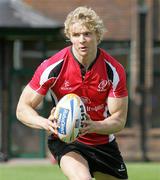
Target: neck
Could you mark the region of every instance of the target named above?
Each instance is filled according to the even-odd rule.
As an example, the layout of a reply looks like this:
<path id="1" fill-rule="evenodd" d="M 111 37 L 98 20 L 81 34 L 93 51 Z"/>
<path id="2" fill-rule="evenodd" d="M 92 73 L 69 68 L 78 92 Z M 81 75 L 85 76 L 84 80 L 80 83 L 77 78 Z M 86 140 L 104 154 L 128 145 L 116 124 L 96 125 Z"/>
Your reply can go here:
<path id="1" fill-rule="evenodd" d="M 88 54 L 89 55 L 83 56 L 79 55 L 74 48 L 73 46 L 72 49 L 73 54 L 78 61 L 84 66 L 87 68 L 88 68 L 90 64 L 94 61 L 97 55 L 97 48 L 96 51 L 93 52 Z"/>

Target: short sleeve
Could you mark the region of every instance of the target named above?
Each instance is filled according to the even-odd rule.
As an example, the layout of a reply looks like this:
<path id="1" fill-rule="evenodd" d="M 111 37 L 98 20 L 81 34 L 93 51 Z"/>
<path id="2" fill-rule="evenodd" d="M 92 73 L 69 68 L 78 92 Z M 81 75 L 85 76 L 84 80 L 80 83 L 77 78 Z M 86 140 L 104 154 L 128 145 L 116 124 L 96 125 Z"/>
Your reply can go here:
<path id="1" fill-rule="evenodd" d="M 112 84 L 111 88 L 109 92 L 109 97 L 119 97 L 117 98 L 128 96 L 128 94 L 126 82 L 126 73 L 122 65 L 118 63 L 119 64 L 115 67 L 111 67 L 113 68 L 113 77 Z"/>
<path id="2" fill-rule="evenodd" d="M 52 85 L 55 79 L 56 78 L 49 78 L 50 70 L 51 69 L 49 65 L 49 68 L 48 65 L 47 60 L 40 64 L 40 65 L 36 70 L 30 82 L 29 81 L 29 86 L 38 93 L 42 95 L 46 95 L 49 89 Z"/>

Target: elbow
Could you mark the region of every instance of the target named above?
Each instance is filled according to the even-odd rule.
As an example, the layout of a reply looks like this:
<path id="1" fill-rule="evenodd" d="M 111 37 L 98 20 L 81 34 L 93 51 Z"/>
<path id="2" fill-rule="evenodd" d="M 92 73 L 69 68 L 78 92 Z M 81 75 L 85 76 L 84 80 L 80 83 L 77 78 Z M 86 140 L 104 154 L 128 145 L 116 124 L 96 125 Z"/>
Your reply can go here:
<path id="1" fill-rule="evenodd" d="M 119 120 L 117 125 L 118 129 L 117 127 L 117 132 L 118 132 L 124 129 L 125 128 L 126 120 L 122 119 L 124 120 Z"/>
<path id="2" fill-rule="evenodd" d="M 125 124 L 123 122 L 119 127 L 119 131 L 123 130 L 125 128 Z"/>
<path id="3" fill-rule="evenodd" d="M 16 111 L 16 116 L 19 121 L 21 121 L 21 111 L 22 111 L 19 105 L 18 104 Z"/>
<path id="4" fill-rule="evenodd" d="M 20 111 L 17 107 L 16 112 L 16 116 L 19 121 L 20 119 Z"/>

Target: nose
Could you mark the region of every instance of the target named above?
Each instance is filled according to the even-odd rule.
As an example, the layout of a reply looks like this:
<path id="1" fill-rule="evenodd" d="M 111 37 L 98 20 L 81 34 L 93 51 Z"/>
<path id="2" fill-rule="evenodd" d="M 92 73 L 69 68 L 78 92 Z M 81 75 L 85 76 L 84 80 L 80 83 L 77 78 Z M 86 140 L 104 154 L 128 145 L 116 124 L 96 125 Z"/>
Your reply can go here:
<path id="1" fill-rule="evenodd" d="M 82 43 L 86 42 L 85 41 L 85 37 L 82 33 L 79 38 L 79 41 Z"/>

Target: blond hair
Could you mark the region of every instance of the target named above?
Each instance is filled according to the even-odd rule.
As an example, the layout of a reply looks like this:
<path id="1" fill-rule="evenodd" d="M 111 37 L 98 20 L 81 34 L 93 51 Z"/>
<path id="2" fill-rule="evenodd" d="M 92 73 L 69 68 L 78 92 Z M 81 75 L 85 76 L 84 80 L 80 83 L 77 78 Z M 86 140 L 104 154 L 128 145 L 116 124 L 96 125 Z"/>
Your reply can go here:
<path id="1" fill-rule="evenodd" d="M 64 27 L 64 32 L 67 37 L 70 38 L 70 25 L 71 27 L 74 23 L 79 22 L 83 25 L 84 25 L 91 31 L 95 32 L 97 36 L 98 42 L 99 44 L 103 38 L 104 32 L 105 32 L 105 28 L 103 22 L 100 18 L 96 13 L 95 11 L 90 8 L 84 7 L 79 7 L 72 11 L 70 12 L 67 17 L 64 23 L 65 29 Z"/>

